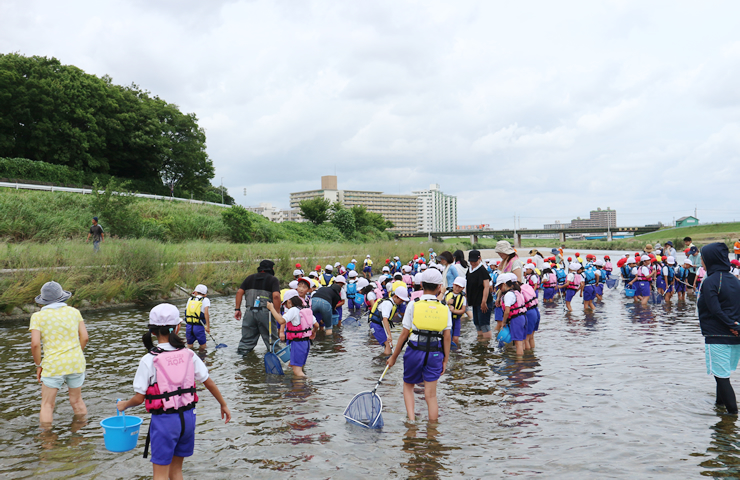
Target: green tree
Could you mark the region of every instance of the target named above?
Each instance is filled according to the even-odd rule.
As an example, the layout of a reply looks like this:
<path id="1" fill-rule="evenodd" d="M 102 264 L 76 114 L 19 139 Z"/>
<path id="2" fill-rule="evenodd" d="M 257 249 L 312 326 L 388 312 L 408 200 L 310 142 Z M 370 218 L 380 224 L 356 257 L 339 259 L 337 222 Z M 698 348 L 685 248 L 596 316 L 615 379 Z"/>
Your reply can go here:
<path id="1" fill-rule="evenodd" d="M 228 230 L 230 235 L 231 241 L 235 243 L 249 243 L 252 237 L 252 221 L 250 217 L 250 213 L 243 207 L 239 205 L 235 205 L 222 212 L 222 219 Z"/>
<path id="2" fill-rule="evenodd" d="M 115 179 L 110 179 L 104 189 L 96 179 L 94 183 L 91 205 L 91 217 L 95 216 L 99 217 L 99 222 L 108 233 L 123 237 L 136 237 L 140 226 L 139 217 L 133 212 L 131 207 L 138 199 L 127 190 L 127 182 L 120 182 Z"/>
<path id="3" fill-rule="evenodd" d="M 388 228 L 393 228 L 393 223 L 385 220 L 383 216 L 380 214 L 372 212 L 368 212 L 365 206 L 359 205 L 361 206 L 353 206 L 351 209 L 355 219 L 356 228 L 361 231 L 366 227 L 371 227 L 380 231 L 384 231 Z"/>
<path id="4" fill-rule="evenodd" d="M 300 215 L 307 220 L 316 225 L 320 225 L 329 220 L 329 211 L 333 204 L 328 200 L 322 197 L 318 197 L 310 200 L 304 200 L 299 203 Z"/>
<path id="5" fill-rule="evenodd" d="M 350 238 L 355 233 L 356 229 L 355 218 L 351 210 L 344 208 L 340 208 L 335 211 L 332 217 L 331 223 L 343 234 L 345 238 Z"/>

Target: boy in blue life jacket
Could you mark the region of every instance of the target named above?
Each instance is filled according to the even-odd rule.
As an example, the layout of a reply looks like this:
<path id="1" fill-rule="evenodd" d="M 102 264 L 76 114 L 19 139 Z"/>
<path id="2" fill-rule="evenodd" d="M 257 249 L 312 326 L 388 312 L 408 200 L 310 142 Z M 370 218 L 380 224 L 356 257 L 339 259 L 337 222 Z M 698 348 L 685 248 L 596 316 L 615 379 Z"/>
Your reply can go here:
<path id="1" fill-rule="evenodd" d="M 403 395 L 409 421 L 415 421 L 414 404 L 414 385 L 424 382 L 424 395 L 428 407 L 429 421 L 438 420 L 438 406 L 436 392 L 437 382 L 440 376 L 445 372 L 449 357 L 451 341 L 452 318 L 450 310 L 436 298 L 442 292 L 443 276 L 436 268 L 429 268 L 422 275 L 423 295 L 408 305 L 402 323 L 403 329 L 400 335 L 393 354 L 386 362 L 389 367 L 393 366 L 407 341 L 408 345 L 404 354 L 404 380 Z"/>

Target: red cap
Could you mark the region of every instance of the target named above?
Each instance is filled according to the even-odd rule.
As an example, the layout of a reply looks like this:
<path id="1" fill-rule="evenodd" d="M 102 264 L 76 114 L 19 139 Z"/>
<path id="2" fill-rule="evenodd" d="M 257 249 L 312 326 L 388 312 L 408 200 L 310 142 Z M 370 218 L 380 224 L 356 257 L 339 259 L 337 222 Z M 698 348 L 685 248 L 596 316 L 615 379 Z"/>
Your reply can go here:
<path id="1" fill-rule="evenodd" d="M 657 259 L 653 257 L 650 261 L 652 262 L 650 263 L 657 263 Z"/>
<path id="2" fill-rule="evenodd" d="M 533 263 L 532 262 L 532 259 L 528 259 L 527 262 L 529 264 Z"/>
<path id="3" fill-rule="evenodd" d="M 295 265 L 296 269 L 301 269 L 301 265 L 302 264 L 298 263 Z"/>
<path id="4" fill-rule="evenodd" d="M 572 261 L 572 257 L 568 257 L 567 259 L 569 262 Z"/>
<path id="5" fill-rule="evenodd" d="M 606 255 L 604 257 L 605 260 L 610 260 L 610 256 Z"/>
<path id="6" fill-rule="evenodd" d="M 639 258 L 641 256 L 639 252 L 636 252 L 634 256 L 637 258 Z"/>
<path id="7" fill-rule="evenodd" d="M 320 271 L 321 270 L 321 266 L 320 265 L 316 265 L 315 269 L 316 271 Z"/>
<path id="8" fill-rule="evenodd" d="M 577 251 L 575 254 L 576 257 L 580 256 L 580 255 Z"/>
<path id="9" fill-rule="evenodd" d="M 390 259 L 386 259 L 386 263 L 390 263 Z"/>
<path id="10" fill-rule="evenodd" d="M 620 268 L 622 268 L 626 262 L 627 259 L 625 258 L 621 258 L 617 263 L 617 267 Z"/>
<path id="11" fill-rule="evenodd" d="M 414 255 L 414 260 L 417 260 L 418 259 L 418 255 Z"/>
<path id="12" fill-rule="evenodd" d="M 650 258 L 654 260 L 655 259 L 655 255 L 651 253 L 651 254 L 648 255 Z"/>

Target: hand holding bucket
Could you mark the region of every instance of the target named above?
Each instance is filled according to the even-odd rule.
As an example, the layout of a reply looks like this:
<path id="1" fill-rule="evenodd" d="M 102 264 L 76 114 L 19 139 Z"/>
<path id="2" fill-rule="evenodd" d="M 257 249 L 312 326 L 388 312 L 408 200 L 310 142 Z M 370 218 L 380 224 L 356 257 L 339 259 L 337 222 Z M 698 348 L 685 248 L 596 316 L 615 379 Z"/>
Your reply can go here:
<path id="1" fill-rule="evenodd" d="M 137 443 L 141 425 L 143 421 L 141 418 L 134 416 L 127 416 L 116 408 L 116 416 L 106 418 L 100 422 L 104 430 L 104 439 L 106 449 L 112 452 L 124 452 L 129 451 L 135 448 Z M 120 402 L 119 398 L 116 403 Z"/>

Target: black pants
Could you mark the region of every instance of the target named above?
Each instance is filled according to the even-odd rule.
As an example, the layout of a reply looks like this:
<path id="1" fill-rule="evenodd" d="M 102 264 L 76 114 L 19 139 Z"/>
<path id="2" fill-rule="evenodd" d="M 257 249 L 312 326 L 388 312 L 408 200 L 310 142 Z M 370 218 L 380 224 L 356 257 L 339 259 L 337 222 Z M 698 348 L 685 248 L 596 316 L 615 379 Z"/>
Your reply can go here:
<path id="1" fill-rule="evenodd" d="M 719 405 L 724 405 L 727 409 L 728 413 L 733 414 L 737 414 L 738 412 L 737 402 L 734 390 L 730 382 L 730 378 L 723 378 L 715 377 L 716 383 L 716 397 L 717 395 L 716 404 Z"/>

